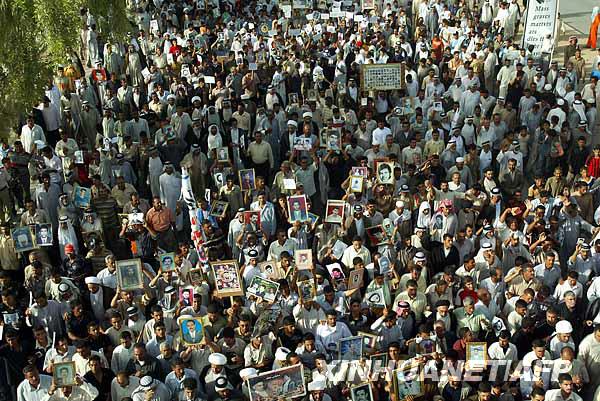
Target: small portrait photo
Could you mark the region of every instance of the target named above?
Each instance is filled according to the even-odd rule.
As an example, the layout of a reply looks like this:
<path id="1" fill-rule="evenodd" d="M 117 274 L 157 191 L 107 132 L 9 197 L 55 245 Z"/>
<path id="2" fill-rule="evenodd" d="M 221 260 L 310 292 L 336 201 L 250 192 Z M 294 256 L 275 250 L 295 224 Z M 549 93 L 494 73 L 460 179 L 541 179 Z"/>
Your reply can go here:
<path id="1" fill-rule="evenodd" d="M 204 281 L 204 276 L 202 268 L 197 268 L 189 271 L 189 281 L 192 285 L 196 286 L 200 284 Z"/>
<path id="2" fill-rule="evenodd" d="M 179 326 L 181 335 L 181 339 L 184 344 L 189 345 L 193 345 L 200 344 L 204 336 L 202 322 L 201 318 L 187 318 L 181 319 L 180 317 L 179 322 Z"/>
<path id="3" fill-rule="evenodd" d="M 229 162 L 229 152 L 227 147 L 219 147 L 221 148 L 217 148 L 217 161 L 220 162 L 225 162 L 225 163 Z"/>
<path id="4" fill-rule="evenodd" d="M 341 151 L 342 146 L 342 142 L 340 132 L 336 130 L 329 130 L 327 134 L 327 149 L 332 151 L 337 152 Z"/>
<path id="5" fill-rule="evenodd" d="M 74 152 L 74 163 L 77 164 L 85 164 L 84 159 L 84 153 L 82 150 L 78 150 Z"/>
<path id="6" fill-rule="evenodd" d="M 298 93 L 289 93 L 288 96 L 288 103 L 291 104 L 299 105 L 299 100 Z"/>
<path id="7" fill-rule="evenodd" d="M 225 177 L 226 177 L 225 173 L 221 172 L 218 172 L 213 174 L 213 180 L 216 186 L 219 190 L 225 185 L 226 181 Z"/>
<path id="8" fill-rule="evenodd" d="M 306 197 L 305 195 L 297 195 L 295 196 L 290 196 L 287 198 L 289 218 L 289 223 L 293 223 L 297 221 L 303 222 L 309 220 L 308 215 L 308 211 Z"/>
<path id="9" fill-rule="evenodd" d="M 316 295 L 316 290 L 314 281 L 309 279 L 310 280 L 305 280 L 297 282 L 298 293 L 300 298 L 304 301 L 308 300 L 312 300 Z"/>
<path id="10" fill-rule="evenodd" d="M 313 263 L 312 256 L 312 252 L 309 248 L 309 250 L 295 250 L 294 257 L 297 270 L 311 270 Z"/>
<path id="11" fill-rule="evenodd" d="M 331 278 L 333 281 L 338 282 L 345 280 L 345 275 L 341 266 L 339 263 L 334 263 L 332 264 L 326 265 L 326 267 L 329 273 Z"/>
<path id="12" fill-rule="evenodd" d="M 268 302 L 274 302 L 278 292 L 279 288 L 279 283 L 269 280 L 259 276 L 254 276 L 249 286 L 246 293 L 251 294 L 264 300 Z"/>
<path id="13" fill-rule="evenodd" d="M 469 369 L 475 369 L 480 370 L 485 368 L 487 360 L 487 342 L 467 342 L 466 347 L 466 359 L 469 364 Z"/>
<path id="14" fill-rule="evenodd" d="M 222 218 L 226 217 L 226 213 L 229 203 L 225 201 L 214 201 L 211 206 L 210 212 L 210 216 Z"/>
<path id="15" fill-rule="evenodd" d="M 247 227 L 247 231 L 258 231 L 260 228 L 261 222 L 260 215 L 260 211 L 244 211 L 244 222 Z"/>
<path id="16" fill-rule="evenodd" d="M 355 288 L 359 288 L 362 286 L 363 282 L 364 273 L 365 269 L 361 268 L 362 269 L 358 269 L 350 271 L 348 281 L 348 290 L 354 289 Z"/>
<path id="17" fill-rule="evenodd" d="M 273 280 L 278 280 L 282 278 L 281 270 L 278 266 L 276 261 L 266 261 L 258 264 L 258 266 L 261 271 L 268 279 Z"/>
<path id="18" fill-rule="evenodd" d="M 194 290 L 192 286 L 187 286 L 187 287 L 179 289 L 179 300 L 181 305 L 184 306 L 191 306 L 193 302 Z"/>
<path id="19" fill-rule="evenodd" d="M 379 258 L 378 262 L 379 266 L 379 272 L 383 275 L 385 276 L 391 274 L 392 270 L 392 265 L 388 256 L 384 255 Z"/>
<path id="20" fill-rule="evenodd" d="M 90 207 L 91 197 L 91 192 L 90 188 L 82 187 L 77 185 L 73 190 L 73 201 L 74 205 L 80 208 L 86 208 Z"/>
<path id="21" fill-rule="evenodd" d="M 357 166 L 353 166 L 351 169 L 351 175 L 354 176 L 361 176 L 365 179 L 369 178 L 368 177 L 368 167 Z"/>
<path id="22" fill-rule="evenodd" d="M 351 176 L 350 179 L 350 188 L 351 192 L 356 193 L 362 193 L 363 191 L 363 186 L 364 178 L 361 176 Z"/>
<path id="23" fill-rule="evenodd" d="M 244 169 L 239 171 L 239 176 L 240 188 L 244 191 L 248 191 L 254 189 L 255 189 L 255 170 L 253 169 Z"/>
<path id="24" fill-rule="evenodd" d="M 127 260 L 121 260 L 116 262 L 117 278 L 118 284 L 122 291 L 134 290 L 143 288 L 143 281 L 141 259 L 129 259 Z"/>
<path id="25" fill-rule="evenodd" d="M 378 372 L 381 374 L 385 374 L 387 365 L 388 357 L 387 353 L 383 352 L 384 353 L 379 353 L 370 355 L 369 358 L 371 361 L 371 369 L 370 373 L 372 374 Z"/>
<path id="26" fill-rule="evenodd" d="M 307 93 L 307 100 L 310 101 L 317 101 L 318 99 L 318 93 L 316 89 L 308 89 L 306 93 Z"/>
<path id="27" fill-rule="evenodd" d="M 373 397 L 372 392 L 371 385 L 370 383 L 367 383 L 356 386 L 350 388 L 351 396 L 351 401 L 373 401 Z"/>
<path id="28" fill-rule="evenodd" d="M 15 228 L 11 231 L 11 235 L 14 245 L 16 252 L 22 252 L 31 250 L 35 248 L 35 244 L 33 234 L 31 228 L 28 226 L 23 226 Z"/>
<path id="29" fill-rule="evenodd" d="M 383 288 L 379 288 L 377 289 L 372 291 L 365 294 L 365 300 L 369 306 L 377 308 L 385 308 L 386 304 L 385 303 L 385 299 L 384 295 Z"/>
<path id="30" fill-rule="evenodd" d="M 173 253 L 166 253 L 159 255 L 160 268 L 162 273 L 168 272 L 175 271 L 176 267 L 175 262 L 175 254 Z"/>
<path id="31" fill-rule="evenodd" d="M 363 337 L 358 336 L 343 338 L 338 341 L 339 359 L 349 361 L 357 361 L 361 359 L 362 355 Z"/>
<path id="32" fill-rule="evenodd" d="M 395 370 L 393 379 L 394 383 L 394 387 L 398 400 L 403 400 L 410 396 L 416 398 L 424 394 L 424 389 L 421 374 L 421 369 L 416 370 L 409 368 L 403 370 L 401 369 Z"/>
<path id="33" fill-rule="evenodd" d="M 367 235 L 372 246 L 377 246 L 386 243 L 388 239 L 387 235 L 381 224 L 376 226 L 370 227 L 366 229 Z"/>
<path id="34" fill-rule="evenodd" d="M 375 8 L 375 1 L 373 0 L 361 0 L 361 6 L 362 10 L 371 10 Z"/>
<path id="35" fill-rule="evenodd" d="M 68 362 L 55 363 L 53 366 L 53 375 L 54 383 L 57 387 L 61 387 L 72 386 L 76 385 L 76 371 L 75 362 L 72 361 Z"/>
<path id="36" fill-rule="evenodd" d="M 37 246 L 52 246 L 53 242 L 53 236 L 52 225 L 48 223 L 43 224 L 36 224 L 35 229 L 35 241 Z"/>
<path id="37" fill-rule="evenodd" d="M 343 223 L 344 219 L 345 201 L 341 200 L 328 200 L 327 202 L 325 219 L 324 221 L 328 223 L 341 224 Z"/>
<path id="38" fill-rule="evenodd" d="M 395 180 L 394 173 L 394 167 L 393 163 L 387 162 L 381 162 L 377 164 L 377 182 L 381 184 L 388 184 L 393 185 Z"/>

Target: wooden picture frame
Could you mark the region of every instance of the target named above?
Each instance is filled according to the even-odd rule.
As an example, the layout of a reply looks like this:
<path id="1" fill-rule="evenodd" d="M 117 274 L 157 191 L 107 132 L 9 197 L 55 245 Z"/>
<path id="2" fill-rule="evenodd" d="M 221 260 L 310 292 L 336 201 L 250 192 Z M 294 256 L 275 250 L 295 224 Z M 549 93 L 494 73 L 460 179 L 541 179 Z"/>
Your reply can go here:
<path id="1" fill-rule="evenodd" d="M 204 328 L 202 318 L 196 317 L 190 317 L 186 318 L 179 318 L 178 321 L 180 339 L 182 343 L 189 346 L 192 345 L 197 345 L 201 343 L 203 339 L 204 335 Z M 190 323 L 194 323 L 194 329 L 192 332 Z"/>
<path id="2" fill-rule="evenodd" d="M 247 380 L 250 401 L 278 401 L 283 399 L 289 400 L 307 395 L 307 388 L 304 377 L 304 368 L 302 364 L 298 364 L 264 372 Z"/>
<path id="3" fill-rule="evenodd" d="M 488 357 L 488 348 L 486 342 L 466 342 L 466 360 L 469 364 L 470 369 L 475 369 L 479 370 L 484 369 L 487 363 Z"/>
<path id="4" fill-rule="evenodd" d="M 119 286 L 122 291 L 128 291 L 142 289 L 144 285 L 142 270 L 142 264 L 140 258 L 134 259 L 122 260 L 116 261 L 117 281 Z"/>
<path id="5" fill-rule="evenodd" d="M 316 295 L 316 290 L 314 280 L 310 279 L 306 279 L 308 280 L 304 280 L 296 282 L 296 285 L 298 289 L 298 293 L 299 297 L 303 302 L 309 300 L 307 301 L 312 301 Z"/>
<path id="6" fill-rule="evenodd" d="M 311 270 L 313 266 L 313 259 L 312 250 L 309 249 L 305 250 L 295 250 L 294 257 L 297 271 L 306 270 Z"/>
<path id="7" fill-rule="evenodd" d="M 354 386 L 350 388 L 351 401 L 373 401 L 373 396 L 371 384 L 372 383 L 368 382 Z"/>
<path id="8" fill-rule="evenodd" d="M 308 212 L 308 205 L 306 195 L 302 194 L 304 195 L 287 196 L 288 217 L 288 223 L 292 224 L 297 221 L 304 222 L 309 221 Z M 298 208 L 294 207 L 298 204 Z"/>
<path id="9" fill-rule="evenodd" d="M 211 262 L 210 265 L 214 275 L 216 292 L 219 297 L 240 296 L 244 295 L 241 278 L 239 273 L 239 269 L 236 261 L 232 260 L 228 260 L 222 261 Z"/>
<path id="10" fill-rule="evenodd" d="M 418 372 L 415 378 L 412 374 L 412 368 L 409 364 L 409 366 L 394 370 L 393 373 L 393 388 L 398 400 L 405 400 L 409 396 L 416 398 L 424 395 L 423 372 L 420 365 L 418 368 Z"/>
<path id="11" fill-rule="evenodd" d="M 77 385 L 76 378 L 77 374 L 75 362 L 71 361 L 66 362 L 53 363 L 53 379 L 56 386 L 59 387 L 73 386 Z"/>
<path id="12" fill-rule="evenodd" d="M 211 206 L 210 212 L 209 215 L 214 217 L 221 218 L 225 218 L 226 214 L 229 204 L 229 202 L 223 201 L 214 201 Z"/>
<path id="13" fill-rule="evenodd" d="M 357 288 L 360 288 L 363 284 L 363 280 L 365 268 L 360 268 L 362 269 L 357 269 L 349 271 L 347 289 L 349 290 Z"/>

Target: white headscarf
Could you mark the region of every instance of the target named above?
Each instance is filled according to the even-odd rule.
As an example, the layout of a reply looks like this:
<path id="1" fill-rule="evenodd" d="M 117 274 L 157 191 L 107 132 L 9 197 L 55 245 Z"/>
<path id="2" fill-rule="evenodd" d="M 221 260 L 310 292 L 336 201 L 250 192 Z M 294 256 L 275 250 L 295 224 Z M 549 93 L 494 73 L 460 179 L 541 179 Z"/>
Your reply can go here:
<path id="1" fill-rule="evenodd" d="M 67 227 L 66 229 L 62 228 L 62 222 L 59 223 L 58 232 L 58 240 L 60 253 L 63 260 L 65 256 L 64 249 L 65 244 L 71 244 L 74 246 L 75 250 L 79 250 L 77 237 L 72 225 L 70 221 L 66 221 Z"/>
<path id="2" fill-rule="evenodd" d="M 419 209 L 418 216 L 416 224 L 418 227 L 427 228 L 429 227 L 429 225 L 431 218 L 431 208 L 429 202 L 425 201 L 424 201 L 420 204 Z M 429 209 L 429 213 L 425 214 L 424 211 Z"/>

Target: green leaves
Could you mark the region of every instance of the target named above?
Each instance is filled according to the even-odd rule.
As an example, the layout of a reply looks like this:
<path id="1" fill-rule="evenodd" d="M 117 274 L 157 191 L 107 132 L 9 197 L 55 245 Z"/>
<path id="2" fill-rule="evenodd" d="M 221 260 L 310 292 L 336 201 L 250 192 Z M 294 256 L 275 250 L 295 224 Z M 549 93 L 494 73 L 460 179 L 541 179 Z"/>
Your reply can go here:
<path id="1" fill-rule="evenodd" d="M 79 52 L 82 31 L 85 21 L 80 14 L 81 7 L 88 7 L 98 23 L 97 31 L 105 37 L 109 37 L 114 40 L 120 40 L 124 38 L 127 31 L 132 30 L 132 24 L 127 20 L 126 0 L 0 0 L 0 39 L 4 45 L 0 47 L 0 119 L 10 124 L 3 124 L 0 130 L 0 135 L 7 135 L 7 128 L 18 120 L 19 113 L 26 111 L 39 102 L 44 93 L 44 87 L 53 76 L 57 64 L 70 62 L 72 52 Z"/>

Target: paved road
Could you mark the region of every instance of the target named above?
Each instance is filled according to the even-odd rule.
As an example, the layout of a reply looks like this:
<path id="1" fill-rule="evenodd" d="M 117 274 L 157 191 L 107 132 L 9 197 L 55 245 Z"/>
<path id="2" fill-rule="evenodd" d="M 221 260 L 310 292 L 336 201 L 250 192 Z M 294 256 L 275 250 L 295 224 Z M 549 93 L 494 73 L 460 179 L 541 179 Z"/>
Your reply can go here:
<path id="1" fill-rule="evenodd" d="M 559 7 L 559 13 L 560 11 L 562 21 L 570 26 L 574 30 L 576 35 L 588 35 L 591 22 L 591 12 L 594 6 L 598 6 L 598 2 L 591 0 L 560 0 Z M 569 31 L 568 26 L 566 31 Z"/>

